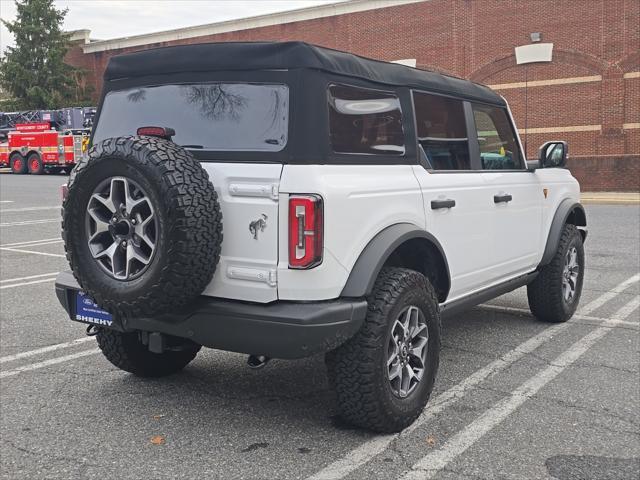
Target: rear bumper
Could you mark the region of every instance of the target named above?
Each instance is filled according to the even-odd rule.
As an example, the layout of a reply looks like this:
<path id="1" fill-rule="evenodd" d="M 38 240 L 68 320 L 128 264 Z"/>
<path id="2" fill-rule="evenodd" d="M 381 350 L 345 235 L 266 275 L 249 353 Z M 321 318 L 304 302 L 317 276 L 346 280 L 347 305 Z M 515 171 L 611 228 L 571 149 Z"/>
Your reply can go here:
<path id="1" fill-rule="evenodd" d="M 279 301 L 266 304 L 260 304 L 223 300 L 211 297 L 201 296 L 183 311 L 159 315 L 153 318 L 132 318 L 122 319 L 114 318 L 111 327 L 101 327 L 124 331 L 137 331 L 156 332 L 186 338 L 207 347 L 236 352 L 288 359 L 301 358 L 334 349 L 356 333 L 366 317 L 367 304 L 364 299 L 341 298 L 336 300 L 315 302 L 301 302 Z M 71 272 L 62 272 L 57 277 L 55 286 L 57 297 L 71 319 L 75 321 L 75 295 L 80 288 Z"/>

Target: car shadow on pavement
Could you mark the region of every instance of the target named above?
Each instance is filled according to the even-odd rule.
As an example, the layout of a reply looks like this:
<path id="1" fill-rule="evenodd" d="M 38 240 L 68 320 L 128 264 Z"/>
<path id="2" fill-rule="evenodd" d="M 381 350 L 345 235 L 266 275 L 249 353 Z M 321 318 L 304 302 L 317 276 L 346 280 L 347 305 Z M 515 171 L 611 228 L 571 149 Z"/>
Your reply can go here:
<path id="1" fill-rule="evenodd" d="M 337 418 L 335 400 L 329 386 L 322 354 L 300 360 L 273 360 L 260 370 L 252 370 L 246 364 L 246 355 L 204 349 L 183 372 L 163 378 L 139 378 L 116 369 L 101 358 L 99 367 L 107 371 L 92 394 L 110 400 L 104 404 L 105 414 L 129 423 L 134 417 L 151 418 L 161 414 L 163 419 L 190 426 L 192 434 L 216 428 L 223 431 L 241 424 L 247 435 L 267 429 L 320 428 L 351 430 L 359 437 L 373 435 L 345 425 Z M 442 361 L 434 395 L 474 372 L 480 364 L 489 362 L 545 327 L 529 317 L 475 309 L 444 321 Z"/>

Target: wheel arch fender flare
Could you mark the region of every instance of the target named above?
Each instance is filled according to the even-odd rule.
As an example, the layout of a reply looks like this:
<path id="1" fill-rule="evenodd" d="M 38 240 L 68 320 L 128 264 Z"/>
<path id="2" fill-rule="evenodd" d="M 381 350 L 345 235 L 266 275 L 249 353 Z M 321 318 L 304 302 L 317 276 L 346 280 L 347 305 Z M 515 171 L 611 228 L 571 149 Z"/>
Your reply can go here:
<path id="1" fill-rule="evenodd" d="M 410 223 L 399 223 L 387 227 L 374 236 L 362 251 L 352 268 L 346 283 L 341 293 L 341 297 L 362 297 L 368 295 L 372 292 L 377 277 L 383 267 L 392 254 L 408 241 L 418 239 L 426 242 L 436 249 L 440 256 L 447 276 L 442 279 L 445 284 L 442 294 L 445 299 L 448 294 L 451 282 L 448 263 L 443 249 L 439 241 L 430 233 Z"/>
<path id="2" fill-rule="evenodd" d="M 539 267 L 542 267 L 550 263 L 558 247 L 564 225 L 568 223 L 581 227 L 580 231 L 584 241 L 587 235 L 587 229 L 586 214 L 583 206 L 574 200 L 570 199 L 564 199 L 559 205 L 554 215 L 549 232 L 545 248 Z"/>

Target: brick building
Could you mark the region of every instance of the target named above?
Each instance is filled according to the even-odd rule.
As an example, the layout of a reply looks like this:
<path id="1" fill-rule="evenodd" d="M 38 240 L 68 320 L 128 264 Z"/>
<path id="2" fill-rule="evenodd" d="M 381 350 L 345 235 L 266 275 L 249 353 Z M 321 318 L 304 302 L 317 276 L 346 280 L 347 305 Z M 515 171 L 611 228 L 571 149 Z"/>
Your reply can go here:
<path id="1" fill-rule="evenodd" d="M 75 44 L 67 56 L 67 62 L 89 71 L 88 82 L 95 92 L 100 92 L 102 74 L 110 56 L 143 49 L 170 45 L 221 41 L 300 40 L 383 60 L 415 59 L 418 68 L 433 70 L 490 85 L 508 100 L 523 138 L 527 140 L 529 158 L 535 157 L 538 146 L 547 139 L 564 139 L 569 141 L 571 157 L 569 166 L 586 190 L 640 190 L 640 0 L 354 0 L 346 2 L 268 15 L 105 41 L 90 41 L 88 31 L 75 32 Z M 517 65 L 513 48 L 531 43 L 531 33 L 540 33 L 544 43 L 553 43 L 552 62 Z M 525 133 L 525 110 L 528 128 Z"/>

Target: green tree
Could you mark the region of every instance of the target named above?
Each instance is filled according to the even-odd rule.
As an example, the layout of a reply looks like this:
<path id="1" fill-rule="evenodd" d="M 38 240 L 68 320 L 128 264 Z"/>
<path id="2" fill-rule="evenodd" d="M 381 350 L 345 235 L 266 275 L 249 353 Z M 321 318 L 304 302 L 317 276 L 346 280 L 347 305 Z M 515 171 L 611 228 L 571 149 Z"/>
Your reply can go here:
<path id="1" fill-rule="evenodd" d="M 0 58 L 0 84 L 14 100 L 14 105 L 26 109 L 52 109 L 62 107 L 65 102 L 73 98 L 74 88 L 74 77 L 70 74 L 73 68 L 64 64 L 64 58 L 68 48 L 69 36 L 61 29 L 67 10 L 57 10 L 51 0 L 16 0 L 17 16 L 15 22 L 1 21 L 15 37 L 15 47 L 7 47 L 4 58 Z"/>

